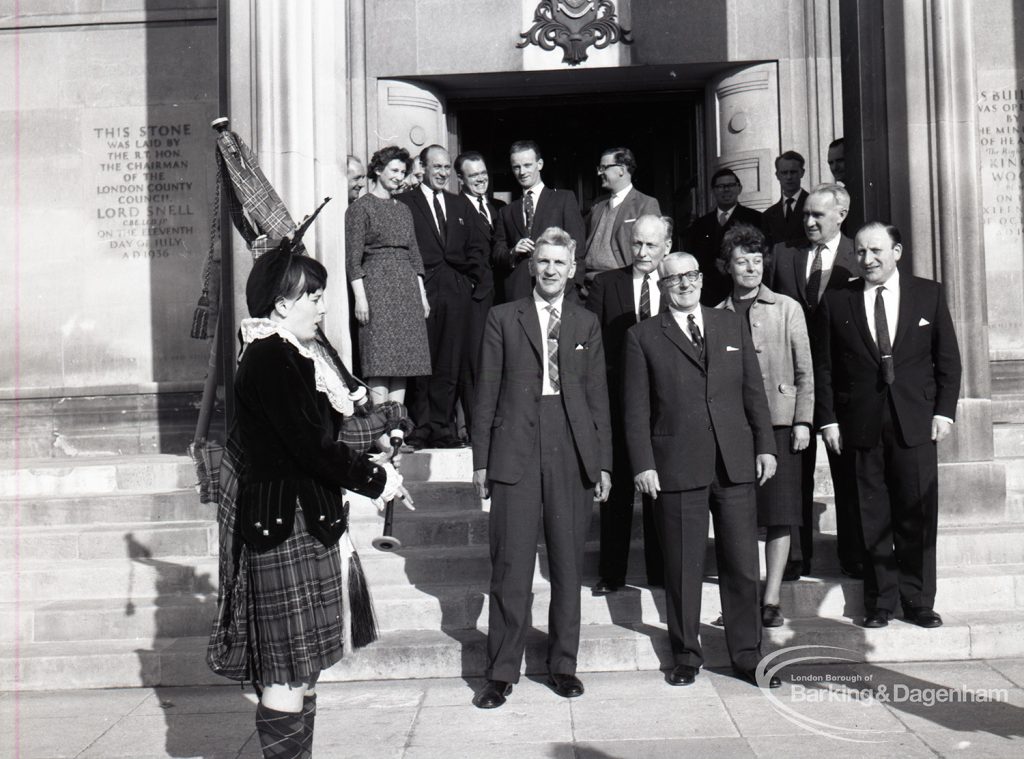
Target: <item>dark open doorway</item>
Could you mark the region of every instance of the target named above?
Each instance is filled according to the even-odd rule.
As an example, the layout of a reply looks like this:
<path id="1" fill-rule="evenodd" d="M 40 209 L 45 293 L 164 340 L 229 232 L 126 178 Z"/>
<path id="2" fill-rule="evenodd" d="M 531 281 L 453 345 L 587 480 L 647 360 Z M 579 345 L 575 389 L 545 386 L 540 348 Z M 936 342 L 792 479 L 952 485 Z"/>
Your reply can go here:
<path id="1" fill-rule="evenodd" d="M 584 214 L 602 193 L 595 168 L 602 150 L 622 145 L 634 151 L 639 167 L 634 179 L 637 189 L 658 199 L 663 212 L 672 215 L 678 229 L 684 228 L 695 211 L 695 191 L 700 185 L 700 103 L 703 96 L 698 92 L 644 93 L 607 92 L 599 94 L 457 100 L 449 100 L 449 112 L 456 119 L 459 148 L 478 150 L 487 157 L 493 191 L 518 196 L 518 188 L 509 170 L 508 146 L 517 139 L 534 139 L 543 149 L 545 185 L 575 191 Z"/>

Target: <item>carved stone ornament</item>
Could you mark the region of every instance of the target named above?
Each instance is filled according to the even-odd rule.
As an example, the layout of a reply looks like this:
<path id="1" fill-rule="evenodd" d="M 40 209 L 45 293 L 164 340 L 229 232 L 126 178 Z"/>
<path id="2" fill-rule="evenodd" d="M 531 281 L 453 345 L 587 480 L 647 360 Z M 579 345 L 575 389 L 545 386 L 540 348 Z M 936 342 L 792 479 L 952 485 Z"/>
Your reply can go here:
<path id="1" fill-rule="evenodd" d="M 533 27 L 520 35 L 523 41 L 516 48 L 523 48 L 529 44 L 535 44 L 546 50 L 553 50 L 557 46 L 564 50 L 563 62 L 573 66 L 587 60 L 587 48 L 591 46 L 601 50 L 618 41 L 632 45 L 631 32 L 618 25 L 614 0 L 542 0 L 536 8 Z"/>

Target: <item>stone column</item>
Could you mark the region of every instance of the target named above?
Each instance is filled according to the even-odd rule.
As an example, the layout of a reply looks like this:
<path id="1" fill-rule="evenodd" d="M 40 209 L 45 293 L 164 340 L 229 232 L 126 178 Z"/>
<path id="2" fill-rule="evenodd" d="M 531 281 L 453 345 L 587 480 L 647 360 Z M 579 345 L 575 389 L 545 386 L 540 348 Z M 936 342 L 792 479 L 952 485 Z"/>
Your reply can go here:
<path id="1" fill-rule="evenodd" d="M 348 141 L 346 23 L 345 3 L 323 0 L 294 3 L 283 0 L 222 0 L 224 10 L 220 23 L 227 26 L 226 64 L 227 106 L 233 129 L 255 150 L 263 168 L 297 222 L 328 195 L 333 199 L 303 239 L 309 252 L 326 265 L 330 274 L 326 331 L 344 357 L 350 355 L 344 252 L 344 214 L 347 203 L 346 157 Z M 236 320 L 245 316 L 244 283 L 251 266 L 251 256 L 238 236 L 233 234 L 235 311 Z"/>
<path id="2" fill-rule="evenodd" d="M 993 448 L 984 248 L 976 118 L 976 89 L 970 4 L 953 0 L 908 0 L 898 3 L 879 0 L 843 0 L 844 78 L 857 78 L 861 96 L 849 118 L 854 124 L 846 133 L 860 136 L 860 156 L 854 148 L 853 194 L 862 193 L 865 218 L 890 220 L 903 231 L 908 272 L 942 281 L 955 323 L 964 365 L 963 385 L 953 437 L 939 446 L 943 507 L 962 511 L 966 520 L 1002 512 L 1005 507 L 1005 476 L 1002 466 L 993 462 Z M 879 125 L 885 125 L 882 139 L 866 139 Z M 884 96 L 868 94 L 871 87 L 880 90 L 884 81 Z M 875 167 L 884 167 L 875 175 L 868 173 Z M 878 187 L 883 177 L 888 187 Z"/>

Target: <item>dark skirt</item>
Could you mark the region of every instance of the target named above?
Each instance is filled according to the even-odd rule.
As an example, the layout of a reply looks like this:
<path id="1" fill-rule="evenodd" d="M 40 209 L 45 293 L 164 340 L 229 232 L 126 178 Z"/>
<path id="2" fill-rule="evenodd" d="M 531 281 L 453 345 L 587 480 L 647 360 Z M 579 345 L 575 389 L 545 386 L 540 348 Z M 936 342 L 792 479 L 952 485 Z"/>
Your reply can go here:
<path id="1" fill-rule="evenodd" d="M 802 524 L 801 493 L 802 465 L 803 453 L 792 453 L 790 440 L 791 426 L 777 426 L 773 428 L 777 451 L 777 472 L 765 485 L 756 487 L 757 513 L 757 521 L 759 527 L 781 526 L 785 525 L 798 526 Z"/>
<path id="2" fill-rule="evenodd" d="M 264 685 L 307 680 L 342 659 L 345 647 L 345 577 L 339 544 L 327 548 L 307 532 L 301 508 L 297 508 L 292 536 L 275 548 L 259 554 L 246 546 L 249 556 L 253 625 L 251 633 L 255 667 L 255 678 Z M 349 545 L 347 535 L 342 537 L 341 544 Z"/>

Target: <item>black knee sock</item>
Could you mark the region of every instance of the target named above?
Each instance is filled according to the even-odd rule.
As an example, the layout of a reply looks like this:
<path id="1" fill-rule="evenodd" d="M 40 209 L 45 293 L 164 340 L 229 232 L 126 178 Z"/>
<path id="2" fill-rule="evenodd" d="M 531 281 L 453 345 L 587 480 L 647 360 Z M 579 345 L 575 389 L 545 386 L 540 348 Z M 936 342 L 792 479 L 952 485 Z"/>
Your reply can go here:
<path id="1" fill-rule="evenodd" d="M 306 759 L 310 758 L 311 732 L 308 746 L 306 740 L 307 732 L 304 722 L 304 712 L 296 713 L 276 711 L 259 703 L 256 713 L 256 726 L 262 748 L 264 759 Z"/>

